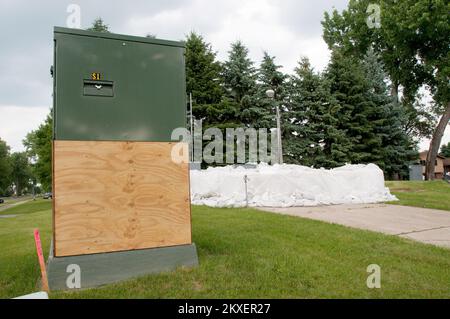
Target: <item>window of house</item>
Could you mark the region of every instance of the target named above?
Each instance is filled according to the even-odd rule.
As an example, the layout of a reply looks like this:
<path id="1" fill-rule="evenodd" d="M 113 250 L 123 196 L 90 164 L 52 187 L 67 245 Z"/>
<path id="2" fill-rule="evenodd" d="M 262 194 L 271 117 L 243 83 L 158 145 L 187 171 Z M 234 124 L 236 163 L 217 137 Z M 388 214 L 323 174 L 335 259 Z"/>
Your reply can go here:
<path id="1" fill-rule="evenodd" d="M 426 166 L 426 161 L 425 160 L 421 160 L 420 163 L 422 166 Z M 436 159 L 435 164 L 436 167 L 438 165 L 438 161 Z"/>

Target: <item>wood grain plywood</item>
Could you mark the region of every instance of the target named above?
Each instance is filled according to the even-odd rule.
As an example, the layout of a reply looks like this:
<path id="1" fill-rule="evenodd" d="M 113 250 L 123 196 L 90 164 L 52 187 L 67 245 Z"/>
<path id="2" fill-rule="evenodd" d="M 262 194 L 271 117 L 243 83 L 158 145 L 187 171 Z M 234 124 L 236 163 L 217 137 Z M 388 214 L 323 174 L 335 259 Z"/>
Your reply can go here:
<path id="1" fill-rule="evenodd" d="M 54 242 L 55 256 L 67 256 L 183 245 L 191 243 L 191 227 L 189 181 L 189 169 L 187 163 L 177 164 L 171 160 L 172 143 L 136 142 L 54 141 Z"/>

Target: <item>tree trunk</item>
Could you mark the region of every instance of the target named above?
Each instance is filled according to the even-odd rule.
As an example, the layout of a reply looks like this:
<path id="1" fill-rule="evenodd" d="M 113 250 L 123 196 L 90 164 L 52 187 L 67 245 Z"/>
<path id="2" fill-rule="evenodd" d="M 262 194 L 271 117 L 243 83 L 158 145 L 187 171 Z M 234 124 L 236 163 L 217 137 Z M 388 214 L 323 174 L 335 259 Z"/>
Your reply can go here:
<path id="1" fill-rule="evenodd" d="M 391 94 L 394 98 L 396 103 L 400 102 L 399 101 L 398 92 L 399 86 L 397 82 L 398 81 L 393 81 L 392 85 L 391 86 Z"/>
<path id="2" fill-rule="evenodd" d="M 438 125 L 433 134 L 432 138 L 428 152 L 426 164 L 425 177 L 426 180 L 435 180 L 435 164 L 442 138 L 450 120 L 450 102 L 448 102 L 446 109 L 440 120 Z"/>

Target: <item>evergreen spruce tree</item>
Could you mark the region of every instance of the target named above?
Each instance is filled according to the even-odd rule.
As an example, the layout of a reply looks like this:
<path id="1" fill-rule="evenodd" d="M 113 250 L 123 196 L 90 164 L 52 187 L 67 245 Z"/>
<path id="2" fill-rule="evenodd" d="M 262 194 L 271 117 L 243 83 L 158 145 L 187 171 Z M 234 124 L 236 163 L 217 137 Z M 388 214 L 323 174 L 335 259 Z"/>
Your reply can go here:
<path id="1" fill-rule="evenodd" d="M 299 63 L 291 79 L 289 89 L 290 100 L 288 104 L 289 114 L 284 120 L 286 134 L 284 138 L 285 160 L 290 163 L 308 166 L 330 168 L 339 166 L 348 161 L 347 155 L 349 151 L 350 144 L 343 130 L 338 129 L 338 120 L 339 106 L 330 94 L 329 83 L 321 75 L 314 72 L 307 58 L 303 58 Z"/>
<path id="2" fill-rule="evenodd" d="M 390 89 L 386 82 L 387 76 L 379 59 L 372 49 L 369 49 L 362 62 L 362 66 L 369 86 L 366 94 L 368 99 L 375 108 L 372 113 L 371 120 L 375 133 L 380 139 L 376 144 L 372 144 L 371 161 L 379 166 L 385 173 L 387 178 L 403 177 L 408 175 L 408 162 L 413 159 L 415 152 L 414 143 L 402 128 L 407 119 L 407 115 L 403 106 L 398 102 L 396 98 L 390 95 Z"/>
<path id="3" fill-rule="evenodd" d="M 231 99 L 224 95 L 225 91 L 223 87 L 221 74 L 222 70 L 222 66 L 216 59 L 216 54 L 212 49 L 210 44 L 205 42 L 201 35 L 192 32 L 187 36 L 186 45 L 186 66 L 187 94 L 192 93 L 193 101 L 193 114 L 195 119 L 202 121 L 203 132 L 212 127 L 221 129 L 224 135 L 226 127 L 237 127 L 236 120 L 239 116 L 239 105 Z M 203 141 L 204 147 L 209 141 Z M 208 165 L 203 163 L 204 167 Z"/>
<path id="4" fill-rule="evenodd" d="M 220 85 L 220 76 L 221 68 L 220 64 L 216 59 L 216 54 L 212 49 L 210 44 L 205 42 L 202 36 L 192 31 L 187 37 L 186 42 L 186 88 L 188 93 L 192 93 L 194 106 L 216 104 L 220 102 L 223 94 L 223 90 Z"/>
<path id="5" fill-rule="evenodd" d="M 228 59 L 224 64 L 223 75 L 224 86 L 228 93 L 228 97 L 239 105 L 240 116 L 241 120 L 248 118 L 248 109 L 254 105 L 254 96 L 256 89 L 256 71 L 253 63 L 248 56 L 248 49 L 239 40 L 231 45 L 231 48 Z"/>
<path id="6" fill-rule="evenodd" d="M 231 45 L 227 61 L 224 63 L 222 77 L 224 87 L 226 91 L 226 97 L 222 102 L 221 111 L 226 110 L 227 115 L 227 127 L 248 127 L 252 125 L 252 110 L 255 104 L 256 80 L 256 70 L 253 63 L 248 55 L 249 51 L 239 40 Z M 246 157 L 248 160 L 248 144 L 246 150 Z M 235 144 L 233 149 L 237 150 L 237 144 Z M 235 117 L 233 118 L 232 110 L 234 110 Z M 236 138 L 234 143 L 237 143 Z"/>
<path id="7" fill-rule="evenodd" d="M 326 72 L 326 76 L 330 83 L 331 93 L 336 100 L 339 106 L 339 111 L 337 115 L 337 128 L 345 132 L 350 147 L 345 147 L 348 151 L 344 156 L 340 157 L 341 164 L 347 163 L 371 163 L 374 159 L 374 149 L 381 147 L 382 142 L 380 136 L 375 132 L 375 126 L 379 125 L 376 104 L 367 95 L 370 86 L 365 75 L 363 67 L 359 61 L 345 55 L 335 48 L 332 53 L 331 61 Z"/>
<path id="8" fill-rule="evenodd" d="M 210 44 L 205 42 L 202 36 L 192 32 L 188 36 L 186 42 L 186 70 L 187 94 L 192 93 L 193 99 L 193 113 L 196 120 L 202 120 L 204 129 L 211 127 L 226 127 L 226 125 L 232 125 L 229 127 L 235 127 L 239 113 L 239 104 L 230 97 L 225 95 L 222 74 L 223 67 L 216 59 L 216 54 L 212 49 Z"/>
<path id="9" fill-rule="evenodd" d="M 109 25 L 106 25 L 101 17 L 97 17 L 92 24 L 93 25 L 85 30 L 92 31 L 107 33 L 110 33 L 109 29 Z"/>
<path id="10" fill-rule="evenodd" d="M 286 102 L 287 94 L 286 87 L 288 78 L 284 73 L 280 71 L 281 67 L 275 63 L 275 57 L 270 56 L 267 52 L 264 52 L 263 59 L 257 74 L 257 84 L 254 99 L 254 104 L 248 111 L 248 117 L 247 121 L 252 123 L 252 126 L 258 128 L 266 128 L 268 129 L 276 127 L 276 111 L 274 103 L 278 103 L 280 107 L 280 111 L 283 111 L 283 106 Z M 266 92 L 270 89 L 275 91 L 275 101 L 267 97 Z"/>

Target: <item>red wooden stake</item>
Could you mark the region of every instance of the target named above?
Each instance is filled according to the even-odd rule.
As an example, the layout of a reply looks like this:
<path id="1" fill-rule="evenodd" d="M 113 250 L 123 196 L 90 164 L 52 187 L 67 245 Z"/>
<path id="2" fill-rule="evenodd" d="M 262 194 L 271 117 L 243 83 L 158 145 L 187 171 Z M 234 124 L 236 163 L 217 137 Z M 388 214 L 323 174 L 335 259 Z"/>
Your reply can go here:
<path id="1" fill-rule="evenodd" d="M 37 254 L 38 255 L 41 272 L 42 280 L 42 290 L 49 292 L 48 281 L 45 263 L 44 260 L 39 232 L 39 230 L 35 228 L 34 233 L 34 237 L 36 246 Z"/>

